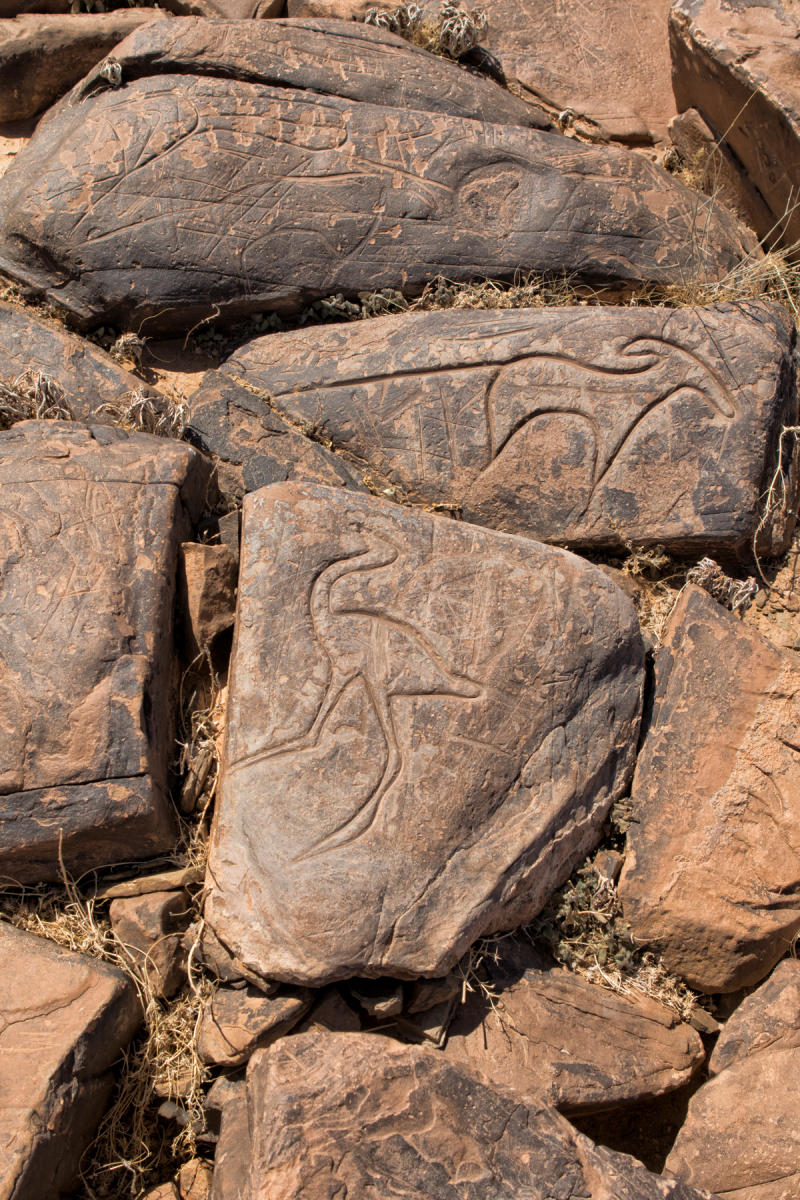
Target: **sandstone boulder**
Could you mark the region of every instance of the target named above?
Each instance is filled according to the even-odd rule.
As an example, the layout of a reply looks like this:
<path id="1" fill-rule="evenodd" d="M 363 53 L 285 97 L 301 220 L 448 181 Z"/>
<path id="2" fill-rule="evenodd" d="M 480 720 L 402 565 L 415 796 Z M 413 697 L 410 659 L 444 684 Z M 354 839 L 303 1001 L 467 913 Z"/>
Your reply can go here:
<path id="1" fill-rule="evenodd" d="M 800 26 L 797 5 L 776 0 L 677 0 L 670 14 L 670 39 L 673 62 L 673 84 L 679 108 L 697 108 L 716 135 L 731 148 L 768 207 L 768 217 L 755 227 L 759 235 L 789 248 L 800 239 L 800 83 L 797 66 L 797 48 Z"/>
<path id="2" fill-rule="evenodd" d="M 249 986 L 237 989 L 217 988 L 203 1011 L 197 1033 L 197 1052 L 202 1062 L 229 1067 L 245 1063 L 256 1048 L 267 1044 L 289 1032 L 301 1019 L 310 1007 L 313 994 L 303 989 L 267 997 L 255 988 Z"/>
<path id="3" fill-rule="evenodd" d="M 274 20 L 265 25 L 239 21 L 190 20 L 154 23 L 130 37 L 114 51 L 126 81 L 161 72 L 230 76 L 258 84 L 285 87 L 402 109 L 415 109 L 504 124 L 552 130 L 552 123 L 546 113 L 520 100 L 489 79 L 433 55 L 380 28 L 328 20 Z"/>
<path id="4" fill-rule="evenodd" d="M 768 979 L 742 1002 L 725 1024 L 709 1061 L 709 1073 L 713 1076 L 753 1054 L 794 1048 L 800 1054 L 800 961 L 791 957 L 779 963 Z"/>
<path id="5" fill-rule="evenodd" d="M 479 934 L 530 918 L 595 843 L 609 806 L 625 787 L 633 762 L 639 718 L 643 649 L 631 604 L 602 572 L 563 551 L 339 490 L 297 483 L 264 489 L 245 498 L 238 610 L 221 789 L 212 836 L 206 917 L 220 939 L 248 968 L 268 978 L 315 985 L 354 975 L 436 976 L 446 972 Z"/>
<path id="6" fill-rule="evenodd" d="M 762 549 L 774 554 L 784 548 L 791 533 L 797 497 L 762 524 L 762 499 L 776 470 L 781 427 L 797 424 L 796 333 L 787 313 L 775 303 L 743 303 L 693 309 L 593 307 L 491 311 L 450 310 L 410 314 L 268 335 L 246 344 L 204 382 L 191 402 L 205 428 L 203 444 L 225 458 L 245 446 L 259 447 L 259 431 L 279 416 L 333 445 L 356 475 L 360 467 L 378 485 L 422 503 L 455 506 L 466 520 L 568 546 L 623 549 L 626 544 L 665 546 L 680 553 L 749 551 L 759 524 Z M 221 378 L 244 389 L 246 404 L 221 407 Z"/>
<path id="7" fill-rule="evenodd" d="M 344 1194 L 366 1200 L 429 1198 L 435 1200 L 506 1200 L 511 1196 L 536 1200 L 607 1200 L 701 1200 L 705 1193 L 653 1175 L 633 1159 L 595 1146 L 550 1107 L 489 1084 L 481 1076 L 453 1066 L 433 1049 L 397 1045 L 377 1035 L 306 1033 L 254 1054 L 248 1070 L 246 1120 L 238 1104 L 238 1141 L 232 1154 L 226 1147 L 225 1179 L 239 1186 L 238 1193 L 215 1185 L 214 1200 L 254 1200 L 258 1196 L 313 1200 Z M 230 1171 L 233 1154 L 239 1162 L 238 1178 Z"/>
<path id="8" fill-rule="evenodd" d="M 697 587 L 685 589 L 670 619 L 656 662 L 656 688 L 652 722 L 639 757 L 632 789 L 633 823 L 628 833 L 628 853 L 619 885 L 624 912 L 637 938 L 656 948 L 669 968 L 703 993 L 728 992 L 758 982 L 785 953 L 800 925 L 800 744 L 798 740 L 800 657 L 780 650 L 745 626 Z"/>
<path id="9" fill-rule="evenodd" d="M 208 488 L 209 464 L 191 446 L 100 426 L 90 428 L 73 423 L 25 421 L 0 435 L 0 624 L 3 630 L 3 658 L 0 667 L 0 876 L 26 882 L 59 878 L 61 859 L 68 870 L 81 872 L 117 861 L 148 857 L 171 846 L 174 830 L 166 787 L 167 766 L 172 755 L 173 611 L 178 544 L 202 509 Z"/>
<path id="10" fill-rule="evenodd" d="M 186 542 L 181 547 L 179 578 L 179 598 L 183 612 L 185 649 L 190 660 L 203 653 L 221 633 L 231 628 L 235 618 L 235 596 L 237 573 L 236 557 L 228 546 Z"/>
<path id="11" fill-rule="evenodd" d="M 698 218 L 697 195 L 641 156 L 572 142 L 558 135 L 442 114 L 364 103 L 289 86 L 270 87 L 251 81 L 252 69 L 241 60 L 234 75 L 205 73 L 202 55 L 194 65 L 177 64 L 173 74 L 157 69 L 118 88 L 80 85 L 44 121 L 0 181 L 0 270 L 38 289 L 81 321 L 110 323 L 148 333 L 189 328 L 211 315 L 231 317 L 268 309 L 293 311 L 325 295 L 394 287 L 413 294 L 440 272 L 457 282 L 483 277 L 512 280 L 520 270 L 567 275 L 592 284 L 705 281 L 726 275 L 742 258 L 744 249 L 734 217 L 723 212 Z M 269 22 L 255 22 L 250 31 L 269 30 Z"/>
<path id="12" fill-rule="evenodd" d="M 0 21 L 0 75 L 4 84 L 0 94 L 0 122 L 18 121 L 36 115 L 65 93 L 137 27 L 153 20 L 153 10 L 147 8 L 123 9 L 110 12 L 58 15 L 31 13 Z"/>
<path id="13" fill-rule="evenodd" d="M 706 1056 L 699 1035 L 663 1006 L 648 998 L 627 999 L 551 963 L 544 955 L 519 943 L 504 943 L 500 962 L 486 961 L 487 982 L 497 998 L 491 1002 L 477 990 L 459 1010 L 449 1033 L 446 1051 L 447 1059 L 479 1071 L 494 1082 L 526 1095 L 541 1096 L 565 1114 L 575 1114 L 614 1108 L 624 1103 L 656 1097 L 687 1083 Z"/>
<path id="14" fill-rule="evenodd" d="M 64 950 L 54 944 L 0 922 L 0 956 L 4 965 L 0 974 L 0 1195 L 15 1200 L 45 1200 L 72 1186 L 82 1154 L 104 1109 L 114 1083 L 110 1069 L 141 1021 L 141 1011 L 134 988 L 118 970 L 96 960 Z"/>
<path id="15" fill-rule="evenodd" d="M 190 906 L 187 894 L 182 891 L 148 893 L 135 897 L 114 899 L 109 906 L 109 916 L 114 934 L 123 944 L 132 964 L 146 976 L 155 995 L 167 997 L 173 996 L 185 979 L 186 953 L 181 936 L 189 922 Z"/>
<path id="16" fill-rule="evenodd" d="M 132 393 L 137 390 L 159 409 L 165 405 L 164 397 L 125 369 L 95 344 L 68 332 L 57 322 L 40 319 L 28 311 L 9 304 L 0 303 L 0 384 L 12 390 L 16 382 L 31 383 L 39 373 L 56 384 L 76 419 L 104 424 L 112 423 L 105 405 L 118 407 L 130 399 Z"/>
<path id="17" fill-rule="evenodd" d="M 565 5 L 557 0 L 484 0 L 479 6 L 489 20 L 479 40 L 485 65 L 522 90 L 525 97 L 585 122 L 592 137 L 642 143 L 665 139 L 668 120 L 675 114 L 667 30 L 670 0 L 640 0 L 633 8 L 622 0 L 592 0 L 580 6 Z M 363 19 L 373 5 L 369 0 L 288 0 L 288 15 Z M 441 21 L 442 0 L 421 0 L 425 19 Z M 397 6 L 390 3 L 377 6 L 390 10 Z"/>

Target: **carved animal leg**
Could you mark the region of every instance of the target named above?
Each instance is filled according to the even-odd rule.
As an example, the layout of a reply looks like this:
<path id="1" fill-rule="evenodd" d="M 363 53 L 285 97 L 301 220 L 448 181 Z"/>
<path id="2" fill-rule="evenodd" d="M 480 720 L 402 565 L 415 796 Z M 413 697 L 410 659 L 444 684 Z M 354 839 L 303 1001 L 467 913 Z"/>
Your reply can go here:
<path id="1" fill-rule="evenodd" d="M 294 752 L 314 748 L 319 742 L 326 720 L 346 687 L 355 676 L 351 675 L 343 680 L 339 679 L 332 679 L 312 724 L 307 732 L 300 736 L 253 753 L 240 759 L 231 766 L 230 771 L 237 771 L 246 766 L 250 766 L 266 760 Z"/>

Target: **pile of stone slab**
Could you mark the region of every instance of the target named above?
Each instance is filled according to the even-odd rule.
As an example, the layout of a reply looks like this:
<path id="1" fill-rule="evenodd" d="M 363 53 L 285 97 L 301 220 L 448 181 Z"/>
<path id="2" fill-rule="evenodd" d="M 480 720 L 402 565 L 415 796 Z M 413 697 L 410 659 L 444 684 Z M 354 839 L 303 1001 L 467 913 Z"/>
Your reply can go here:
<path id="1" fill-rule="evenodd" d="M 745 173 L 776 228 L 757 228 L 769 245 L 792 241 L 798 86 L 785 72 L 793 18 L 778 4 L 758 10 L 772 41 L 760 36 L 750 6 L 642 4 L 641 27 L 663 30 L 653 56 L 582 9 L 578 63 L 562 61 L 576 14 L 553 25 L 553 5 L 487 4 L 491 36 L 462 63 L 438 57 L 363 16 L 359 3 L 289 0 L 288 18 L 276 4 L 175 3 L 174 13 L 63 14 L 48 0 L 46 14 L 0 5 L 0 61 L 10 63 L 0 120 L 47 113 L 0 181 L 0 267 L 10 281 L 0 313 L 0 916 L 15 915 L 10 898 L 62 883 L 100 905 L 131 972 L 35 936 L 36 920 L 0 921 L 0 1198 L 52 1200 L 75 1189 L 125 1051 L 144 1019 L 130 973 L 165 1007 L 199 972 L 208 987 L 193 1046 L 208 1075 L 206 1146 L 215 1164 L 161 1183 L 150 1200 L 325 1199 L 546 1200 L 791 1200 L 800 1179 L 796 1125 L 800 983 L 789 951 L 800 928 L 800 662 L 694 583 L 683 587 L 655 647 L 644 638 L 627 574 L 585 556 L 713 558 L 738 575 L 788 549 L 798 508 L 798 342 L 789 308 L 763 295 L 715 301 L 762 253 L 735 215 L 622 143 L 663 144 L 670 118 L 668 17 L 681 130 L 726 129 L 733 192 Z M 607 989 L 554 961 L 530 925 L 579 867 L 620 901 L 632 950 L 647 948 L 672 975 L 709 999 L 694 1017 L 640 991 Z M 298 327 L 259 336 L 239 325 L 238 348 L 198 381 L 181 438 L 122 428 L 136 411 L 167 418 L 171 399 L 99 348 L 97 326 L 145 338 L 270 313 Z M 176 764 L 181 680 L 201 660 L 226 682 L 225 733 L 205 875 L 175 856 L 180 820 L 189 821 L 203 783 Z M 532 307 L 406 311 L 430 281 L 513 283 L 520 270 L 614 290 L 615 302 Z M 646 1103 L 689 1105 L 672 1149 L 647 1163 L 592 1142 L 572 1124 Z M 405 311 L 353 323 L 309 324 L 306 306 L 335 294 L 343 304 L 387 288 Z M 705 304 L 625 304 L 626 288 L 690 288 Z M 632 818 L 623 855 L 598 852 L 620 801 Z"/>

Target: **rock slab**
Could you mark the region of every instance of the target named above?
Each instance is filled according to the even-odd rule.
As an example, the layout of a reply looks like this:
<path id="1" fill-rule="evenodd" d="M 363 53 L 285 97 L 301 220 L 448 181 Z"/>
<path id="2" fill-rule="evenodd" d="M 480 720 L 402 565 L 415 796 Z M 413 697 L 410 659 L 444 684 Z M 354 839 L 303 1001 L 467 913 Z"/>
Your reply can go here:
<path id="1" fill-rule="evenodd" d="M 643 651 L 632 605 L 604 574 L 568 553 L 347 492 L 312 485 L 286 484 L 254 492 L 245 500 L 238 610 L 220 800 L 212 833 L 207 918 L 223 943 L 250 969 L 267 978 L 317 985 L 354 975 L 437 976 L 446 972 L 477 935 L 529 918 L 596 841 L 606 812 L 630 776 L 639 720 Z"/>
<path id="2" fill-rule="evenodd" d="M 234 77 L 202 73 L 202 63 L 185 73 L 149 73 L 118 88 L 78 88 L 49 116 L 0 181 L 0 269 L 34 287 L 82 321 L 110 323 L 148 333 L 189 328 L 212 314 L 231 317 L 264 310 L 296 310 L 325 295 L 391 288 L 417 293 L 437 273 L 458 282 L 487 277 L 511 280 L 522 270 L 566 275 L 588 283 L 682 282 L 725 276 L 745 253 L 735 220 L 723 212 L 703 219 L 702 239 L 697 236 L 696 195 L 653 164 L 628 152 L 579 144 L 552 133 L 360 102 L 291 87 L 254 84 L 241 65 Z"/>
<path id="3" fill-rule="evenodd" d="M 751 548 L 755 534 L 766 553 L 780 553 L 790 537 L 797 497 L 762 523 L 763 497 L 776 470 L 781 428 L 798 423 L 796 332 L 786 312 L 775 303 L 744 303 L 692 309 L 589 307 L 495 311 L 452 310 L 410 314 L 268 335 L 246 344 L 203 382 L 191 403 L 206 431 L 204 444 L 225 458 L 241 444 L 258 446 L 258 428 L 281 415 L 297 429 L 310 429 L 340 452 L 352 473 L 370 474 L 374 484 L 420 503 L 455 506 L 468 521 L 576 548 L 623 549 L 626 544 L 662 545 L 677 553 L 733 554 Z M 247 405 L 221 410 L 222 378 L 244 390 Z"/>
<path id="4" fill-rule="evenodd" d="M 0 953 L 4 965 L 0 977 L 0 1195 L 11 1200 L 57 1196 L 72 1185 L 80 1158 L 104 1110 L 114 1081 L 109 1070 L 141 1022 L 141 1011 L 134 988 L 117 969 L 96 960 L 64 950 L 53 943 L 0 923 Z"/>
<path id="5" fill-rule="evenodd" d="M 636 822 L 629 829 L 627 856 L 619 887 L 625 915 L 637 938 L 656 948 L 669 968 L 703 993 L 728 992 L 759 982 L 785 953 L 800 925 L 800 744 L 799 735 L 800 657 L 781 651 L 745 626 L 698 588 L 688 587 L 675 607 L 656 661 L 656 688 L 652 722 L 639 756 L 631 795 Z"/>
<path id="6" fill-rule="evenodd" d="M 706 1057 L 699 1035 L 667 1008 L 647 998 L 624 998 L 548 961 L 547 957 L 519 943 L 502 942 L 500 962 L 486 962 L 487 982 L 497 998 L 489 1002 L 477 990 L 459 1010 L 447 1038 L 446 1057 L 526 1096 L 542 1097 L 566 1115 L 595 1112 L 662 1095 L 687 1083 Z"/>
<path id="7" fill-rule="evenodd" d="M 0 435 L 0 623 L 3 629 L 3 656 L 0 672 L 0 876 L 26 882 L 60 878 L 59 853 L 67 869 L 81 872 L 117 861 L 149 856 L 170 847 L 174 831 L 165 780 L 171 753 L 171 695 L 174 665 L 172 623 L 178 546 L 205 503 L 210 464 L 187 445 L 143 435 L 70 423 L 25 421 Z"/>
<path id="8" fill-rule="evenodd" d="M 769 209 L 767 217 L 756 225 L 758 235 L 789 248 L 800 239 L 800 94 L 797 59 L 800 18 L 796 5 L 779 0 L 677 0 L 670 14 L 670 40 L 673 63 L 673 84 L 679 108 L 697 108 L 718 137 L 728 144 Z"/>
<path id="9" fill-rule="evenodd" d="M 365 1200 L 383 1200 L 390 1195 L 398 1200 L 507 1200 L 511 1196 L 536 1200 L 607 1200 L 701 1200 L 705 1193 L 653 1175 L 633 1159 L 595 1146 L 552 1109 L 488 1084 L 482 1077 L 447 1063 L 435 1050 L 394 1044 L 382 1037 L 356 1034 L 306 1033 L 255 1054 L 248 1069 L 246 1106 L 241 1100 L 228 1138 L 223 1114 L 225 1188 L 214 1189 L 214 1200 L 249 1200 L 268 1195 L 276 1200 L 317 1200 L 343 1194 Z"/>

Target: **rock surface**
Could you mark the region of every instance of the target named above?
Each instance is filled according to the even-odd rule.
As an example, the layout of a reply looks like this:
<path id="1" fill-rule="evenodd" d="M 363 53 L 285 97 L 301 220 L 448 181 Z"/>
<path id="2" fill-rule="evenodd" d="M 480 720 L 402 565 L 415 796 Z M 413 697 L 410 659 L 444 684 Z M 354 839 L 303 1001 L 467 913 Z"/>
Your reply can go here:
<path id="1" fill-rule="evenodd" d="M 172 997 L 185 979 L 186 954 L 181 935 L 188 923 L 190 910 L 189 898 L 184 891 L 152 892 L 136 897 L 114 899 L 109 906 L 109 916 L 114 934 L 124 945 L 133 965 L 147 976 L 154 994 L 160 997 Z"/>
<path id="2" fill-rule="evenodd" d="M 595 1146 L 550 1108 L 488 1084 L 482 1077 L 450 1065 L 434 1050 L 396 1045 L 376 1035 L 307 1033 L 255 1054 L 248 1068 L 246 1121 L 238 1106 L 238 1178 L 232 1176 L 230 1150 L 225 1155 L 226 1178 L 239 1187 L 238 1193 L 215 1185 L 214 1200 L 252 1200 L 262 1195 L 289 1200 L 319 1200 L 341 1194 L 371 1200 L 429 1197 L 444 1200 L 506 1200 L 509 1196 L 566 1200 L 700 1200 L 704 1193 L 653 1175 L 633 1159 Z"/>
<path id="3" fill-rule="evenodd" d="M 56 382 L 77 420 L 103 424 L 112 423 L 105 405 L 118 406 L 130 399 L 131 393 L 138 390 L 158 408 L 164 407 L 165 399 L 160 393 L 126 370 L 95 344 L 66 331 L 60 324 L 35 317 L 31 312 L 0 302 L 0 383 L 11 389 L 17 379 L 40 372 Z"/>
<path id="4" fill-rule="evenodd" d="M 147 857 L 170 846 L 174 832 L 166 785 L 167 764 L 172 754 L 172 617 L 178 544 L 205 503 L 210 466 L 195 450 L 177 442 L 69 423 L 26 421 L 0 435 L 0 620 L 3 630 L 3 660 L 0 671 L 0 876 L 26 882 L 60 878 L 59 849 L 66 869 L 84 871 L 116 861 Z"/>
<path id="5" fill-rule="evenodd" d="M 433 311 L 267 335 L 246 344 L 204 382 L 192 402 L 206 431 L 203 444 L 225 458 L 244 436 L 252 444 L 265 424 L 282 415 L 297 428 L 312 429 L 341 452 L 353 475 L 366 468 L 374 483 L 420 502 L 456 506 L 467 521 L 577 548 L 660 544 L 680 553 L 749 551 L 761 519 L 762 499 L 775 472 L 780 428 L 797 424 L 796 333 L 784 309 L 761 301 L 692 309 L 587 307 L 501 311 Z M 791 534 L 796 497 L 758 535 L 763 551 L 780 552 Z M 215 423 L 207 417 L 223 378 L 246 389 L 246 407 L 214 405 Z"/>
<path id="6" fill-rule="evenodd" d="M 703 218 L 703 239 L 696 236 L 696 195 L 651 163 L 625 151 L 581 145 L 554 134 L 360 102 L 287 87 L 250 83 L 242 64 L 235 78 L 202 74 L 202 61 L 190 74 L 149 73 L 117 89 L 79 88 L 49 115 L 0 181 L 0 269 L 43 293 L 83 322 L 107 322 L 149 333 L 190 328 L 213 314 L 231 317 L 268 309 L 293 310 L 327 295 L 388 287 L 414 292 L 440 272 L 456 282 L 480 278 L 513 279 L 521 270 L 565 274 L 593 284 L 648 281 L 665 283 L 722 277 L 738 263 L 745 251 L 734 218 L 723 212 Z"/>
<path id="7" fill-rule="evenodd" d="M 64 94 L 137 27 L 153 20 L 153 10 L 145 8 L 115 10 L 117 11 L 53 16 L 34 13 L 0 21 L 0 75 L 4 84 L 0 93 L 0 122 L 18 121 L 36 115 Z"/>
<path id="8" fill-rule="evenodd" d="M 656 689 L 652 723 L 639 756 L 631 795 L 636 820 L 628 832 L 628 852 L 619 887 L 625 916 L 637 938 L 656 948 L 669 968 L 701 992 L 730 992 L 761 980 L 787 950 L 800 924 L 800 834 L 800 747 L 798 743 L 800 657 L 781 650 L 747 628 L 700 589 L 689 586 L 676 604 L 656 660 Z"/>
<path id="9" fill-rule="evenodd" d="M 216 637 L 233 625 L 235 617 L 235 597 L 237 574 L 237 562 L 233 552 L 227 545 L 211 545 L 187 542 L 181 548 L 178 592 L 184 615 L 184 635 L 190 660 L 208 648 Z"/>
<path id="10" fill-rule="evenodd" d="M 729 145 L 769 208 L 768 222 L 755 226 L 758 234 L 789 248 L 800 239 L 800 212 L 797 201 L 800 190 L 800 84 L 797 66 L 797 47 L 800 34 L 800 19 L 796 4 L 770 0 L 677 0 L 670 13 L 670 31 L 675 95 L 680 108 L 696 107 L 717 135 Z"/>
<path id="11" fill-rule="evenodd" d="M 798 1006 L 798 962 L 794 960 L 779 965 L 770 980 L 744 1001 L 720 1036 L 713 1077 L 691 1099 L 687 1116 L 667 1161 L 666 1171 L 687 1182 L 733 1200 L 795 1200 L 800 1186 L 800 1129 L 796 1118 L 800 1099 L 800 1010 Z"/>
<path id="12" fill-rule="evenodd" d="M 306 1013 L 312 1003 L 312 993 L 304 989 L 268 997 L 255 988 L 248 986 L 240 989 L 219 988 L 214 992 L 202 1015 L 197 1036 L 197 1052 L 202 1062 L 228 1067 L 244 1064 L 258 1046 L 263 1046 L 281 1037 L 295 1026 Z"/>
<path id="13" fill-rule="evenodd" d="M 667 123 L 675 112 L 669 51 L 666 34 L 671 0 L 639 0 L 633 9 L 622 0 L 591 0 L 575 8 L 552 0 L 484 0 L 480 7 L 489 20 L 479 40 L 483 60 L 499 75 L 520 88 L 527 99 L 547 105 L 555 113 L 565 112 L 588 124 L 591 136 L 641 144 L 665 139 Z M 287 10 L 290 16 L 325 16 L 361 19 L 375 6 L 368 0 L 288 0 Z M 442 0 L 424 0 L 421 5 L 428 20 L 441 20 Z"/>
<path id="14" fill-rule="evenodd" d="M 567 1115 L 601 1110 L 661 1095 L 687 1083 L 705 1058 L 701 1037 L 666 1008 L 649 998 L 630 999 L 616 994 L 548 961 L 545 956 L 522 944 L 504 942 L 501 962 L 485 961 L 489 985 L 498 996 L 490 1003 L 477 990 L 459 1010 L 448 1036 L 446 1056 L 523 1095 L 542 1097 Z"/>
<path id="15" fill-rule="evenodd" d="M 316 985 L 353 975 L 437 976 L 449 968 L 477 935 L 530 918 L 597 840 L 609 804 L 625 787 L 633 763 L 642 681 L 642 646 L 631 604 L 603 573 L 562 551 L 331 488 L 296 484 L 263 489 L 245 499 L 238 613 L 221 790 L 212 836 L 206 916 L 218 936 L 243 963 L 266 978 Z"/>
<path id="16" fill-rule="evenodd" d="M 104 963 L 71 952 L 0 922 L 0 956 L 4 965 L 0 975 L 0 1195 L 15 1200 L 52 1197 L 71 1186 L 81 1156 L 104 1109 L 113 1085 L 109 1069 L 127 1044 L 142 1018 L 134 988 L 122 973 Z"/>

